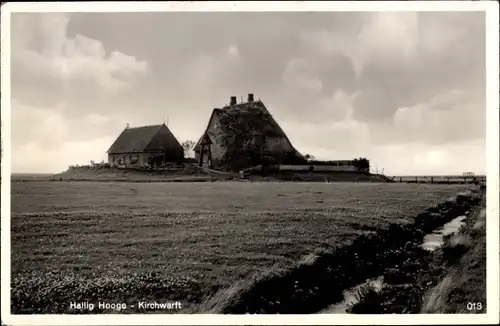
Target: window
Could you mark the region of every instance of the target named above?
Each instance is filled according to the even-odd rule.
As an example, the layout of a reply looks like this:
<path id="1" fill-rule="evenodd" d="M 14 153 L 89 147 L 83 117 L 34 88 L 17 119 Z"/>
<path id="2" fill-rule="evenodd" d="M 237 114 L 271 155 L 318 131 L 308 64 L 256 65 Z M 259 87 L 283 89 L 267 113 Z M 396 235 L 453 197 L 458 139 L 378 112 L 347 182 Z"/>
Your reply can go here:
<path id="1" fill-rule="evenodd" d="M 255 135 L 254 138 L 254 143 L 256 146 L 260 146 L 263 145 L 263 136 L 261 135 Z"/>

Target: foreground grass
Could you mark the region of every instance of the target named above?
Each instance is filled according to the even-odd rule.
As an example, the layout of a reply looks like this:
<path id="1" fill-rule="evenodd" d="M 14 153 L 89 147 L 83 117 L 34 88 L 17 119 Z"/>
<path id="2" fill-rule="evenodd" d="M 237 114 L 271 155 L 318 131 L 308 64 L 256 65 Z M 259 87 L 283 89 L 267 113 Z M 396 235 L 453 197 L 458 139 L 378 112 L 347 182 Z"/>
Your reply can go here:
<path id="1" fill-rule="evenodd" d="M 77 273 L 69 273 L 61 274 L 56 270 L 52 272 L 48 272 L 41 275 L 15 275 L 12 279 L 12 285 L 13 309 L 26 312 L 44 312 L 48 311 L 57 312 L 88 313 L 84 310 L 70 310 L 70 303 L 97 302 L 126 304 L 129 308 L 122 311 L 127 313 L 140 312 L 159 312 L 163 313 L 176 312 L 176 310 L 160 310 L 140 309 L 136 303 L 142 301 L 149 302 L 162 298 L 161 302 L 181 302 L 183 309 L 188 309 L 193 305 L 201 303 L 200 290 L 200 285 L 192 279 L 187 277 L 172 277 L 167 274 L 149 273 L 134 273 L 127 275 L 113 275 L 105 274 L 92 277 L 82 277 Z M 106 310 L 95 308 L 92 313 L 103 312 Z M 135 304 L 135 309 L 130 308 Z"/>
<path id="2" fill-rule="evenodd" d="M 218 312 L 231 313 L 314 313 L 322 310 L 331 304 L 343 301 L 343 291 L 380 275 L 390 269 L 400 270 L 402 266 L 406 268 L 414 263 L 420 258 L 425 258 L 424 249 L 419 250 L 419 244 L 423 239 L 426 229 L 432 229 L 442 225 L 470 210 L 473 205 L 477 205 L 477 201 L 470 197 L 463 201 L 447 201 L 418 214 L 413 223 L 404 225 L 394 223 L 370 233 L 358 236 L 355 240 L 329 253 L 320 254 L 312 264 L 303 264 L 278 275 L 255 282 L 226 305 Z M 369 305 L 365 305 L 364 310 L 369 307 L 375 308 L 374 303 L 369 300 L 365 300 Z M 404 302 L 409 308 L 415 305 L 411 302 Z"/>
<path id="3" fill-rule="evenodd" d="M 462 229 L 459 233 L 449 238 L 444 244 L 442 251 L 443 255 L 442 259 L 447 263 L 448 267 L 444 271 L 438 284 L 427 292 L 423 300 L 422 309 L 422 313 L 482 313 L 486 312 L 486 218 L 485 199 L 482 204 L 473 217 Z"/>
<path id="4" fill-rule="evenodd" d="M 368 286 L 359 293 L 359 302 L 351 306 L 348 311 L 354 313 L 427 313 L 476 313 L 485 312 L 486 250 L 485 231 L 484 194 L 471 194 L 475 199 L 476 205 L 466 209 L 460 215 L 467 215 L 466 223 L 457 234 L 447 236 L 442 247 L 431 253 L 424 250 L 418 246 L 408 248 L 407 253 L 411 258 L 410 262 L 388 270 L 383 274 L 384 285 L 380 291 Z"/>
<path id="5" fill-rule="evenodd" d="M 286 270 L 315 253 L 320 254 L 353 240 L 362 232 L 378 229 L 391 223 L 406 224 L 420 211 L 447 198 L 466 186 L 434 186 L 397 184 L 217 183 L 196 183 L 160 184 L 85 182 L 72 183 L 44 182 L 14 183 L 12 187 L 12 292 L 15 313 L 50 312 L 68 312 L 68 300 L 160 300 L 181 300 L 186 308 L 196 305 L 222 288 L 251 283 L 255 276 L 274 270 Z"/>

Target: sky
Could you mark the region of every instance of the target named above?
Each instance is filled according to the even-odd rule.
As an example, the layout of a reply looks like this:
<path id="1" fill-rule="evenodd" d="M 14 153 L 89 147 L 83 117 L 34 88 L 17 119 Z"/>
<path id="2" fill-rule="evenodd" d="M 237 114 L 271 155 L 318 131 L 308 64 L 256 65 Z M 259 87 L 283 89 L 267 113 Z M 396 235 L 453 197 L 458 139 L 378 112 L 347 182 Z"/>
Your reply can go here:
<path id="1" fill-rule="evenodd" d="M 63 171 L 70 165 L 106 160 L 106 152 L 128 122 L 131 126 L 160 124 L 168 120 L 168 126 L 179 141 L 198 140 L 206 125 L 213 109 L 228 104 L 230 96 L 245 97 L 250 93 L 261 99 L 297 149 L 318 159 L 341 160 L 365 157 L 370 159 L 373 169 L 388 175 L 418 175 L 461 174 L 467 171 L 484 174 L 486 162 L 485 12 L 218 12 L 207 13 L 185 12 L 159 12 L 121 13 L 13 13 L 11 17 L 11 87 L 12 173 L 54 173 Z"/>

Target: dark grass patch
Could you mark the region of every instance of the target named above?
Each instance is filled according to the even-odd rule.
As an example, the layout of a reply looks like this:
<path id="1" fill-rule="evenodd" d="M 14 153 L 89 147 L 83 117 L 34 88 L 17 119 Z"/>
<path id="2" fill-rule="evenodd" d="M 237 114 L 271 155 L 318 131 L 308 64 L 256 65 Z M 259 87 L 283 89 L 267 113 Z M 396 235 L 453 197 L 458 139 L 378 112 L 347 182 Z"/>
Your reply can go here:
<path id="1" fill-rule="evenodd" d="M 417 313 L 418 309 L 415 307 L 420 307 L 422 300 L 420 286 L 412 284 L 402 284 L 398 285 L 387 285 L 379 291 L 372 289 L 360 293 L 358 297 L 359 301 L 355 304 L 350 306 L 347 311 L 348 313 L 361 314 L 392 314 Z"/>
<path id="2" fill-rule="evenodd" d="M 355 293 L 356 304 L 349 304 L 347 307 L 347 313 L 357 313 L 361 312 L 367 314 L 374 314 L 384 311 L 384 303 L 383 298 L 376 289 L 370 286 L 366 286 L 360 288 L 356 294 Z"/>
<path id="3" fill-rule="evenodd" d="M 443 260 L 449 265 L 457 265 L 459 264 L 462 257 L 469 251 L 470 247 L 469 245 L 461 244 L 457 244 L 453 246 L 445 246 L 442 248 Z"/>
<path id="4" fill-rule="evenodd" d="M 387 284 L 400 284 L 411 283 L 415 282 L 416 278 L 416 277 L 415 273 L 408 273 L 405 271 L 401 269 L 397 268 L 390 268 L 383 273 L 384 278 L 384 282 Z"/>

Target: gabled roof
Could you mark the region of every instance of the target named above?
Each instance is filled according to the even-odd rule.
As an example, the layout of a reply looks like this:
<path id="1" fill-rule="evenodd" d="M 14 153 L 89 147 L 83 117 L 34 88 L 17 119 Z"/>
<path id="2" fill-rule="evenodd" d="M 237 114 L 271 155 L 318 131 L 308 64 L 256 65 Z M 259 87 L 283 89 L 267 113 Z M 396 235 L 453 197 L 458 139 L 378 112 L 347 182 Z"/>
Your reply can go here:
<path id="1" fill-rule="evenodd" d="M 213 143 L 210 137 L 206 131 L 202 134 L 202 135 L 198 141 L 195 145 L 193 149 L 195 152 L 200 150 L 200 146 L 203 145 L 209 145 Z"/>
<path id="2" fill-rule="evenodd" d="M 246 130 L 250 132 L 254 135 L 284 137 L 291 144 L 287 136 L 265 106 L 261 100 L 256 101 L 241 103 L 225 107 L 221 109 L 214 109 L 210 118 L 207 128 L 215 115 L 217 115 L 222 125 L 222 130 Z M 206 131 L 199 140 L 194 149 L 196 151 L 198 151 L 202 140 L 205 137 Z M 297 154 L 301 155 L 298 151 L 294 148 Z"/>
<path id="3" fill-rule="evenodd" d="M 225 107 L 222 112 L 222 115 L 229 118 L 228 120 L 232 123 L 250 125 L 253 134 L 258 135 L 267 135 L 288 138 L 277 122 L 270 113 L 262 101 L 258 100 L 253 102 L 241 103 L 234 105 Z"/>
<path id="4" fill-rule="evenodd" d="M 163 145 L 162 148 L 153 148 L 152 140 L 161 130 L 165 128 L 165 137 L 167 145 L 173 149 L 177 149 L 181 146 L 177 140 L 164 123 L 160 125 L 155 125 L 131 128 L 126 128 L 118 137 L 107 152 L 108 154 L 131 153 L 135 153 L 147 151 L 164 151 L 165 149 Z"/>
<path id="5" fill-rule="evenodd" d="M 208 129 L 214 116 L 219 115 L 222 110 L 218 108 L 215 108 L 212 112 L 212 113 L 208 121 L 207 126 L 204 132 L 199 139 L 193 148 L 193 151 L 196 152 L 200 150 L 200 147 L 203 141 L 207 141 L 208 140 L 210 144 L 213 143 L 208 133 L 207 132 Z"/>

